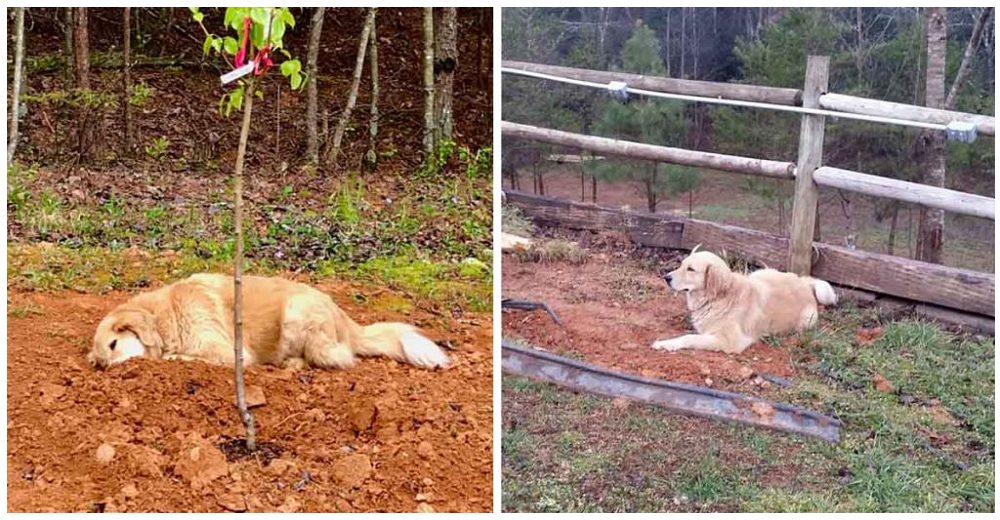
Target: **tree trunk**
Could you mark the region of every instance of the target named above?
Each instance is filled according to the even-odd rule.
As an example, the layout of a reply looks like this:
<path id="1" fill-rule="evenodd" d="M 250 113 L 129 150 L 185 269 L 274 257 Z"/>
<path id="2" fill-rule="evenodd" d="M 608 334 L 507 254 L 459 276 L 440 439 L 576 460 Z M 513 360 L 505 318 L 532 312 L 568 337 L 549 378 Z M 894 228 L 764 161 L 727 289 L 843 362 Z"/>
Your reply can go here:
<path id="1" fill-rule="evenodd" d="M 76 88 L 90 89 L 89 76 L 89 47 L 88 24 L 88 8 L 84 7 L 75 8 L 74 19 L 74 65 Z"/>
<path id="2" fill-rule="evenodd" d="M 132 133 L 132 123 L 130 98 L 132 89 L 131 78 L 131 7 L 125 7 L 123 13 L 123 83 L 122 106 L 124 137 L 124 146 L 126 155 L 131 153 Z"/>
<path id="3" fill-rule="evenodd" d="M 327 157 L 327 163 L 335 166 L 339 155 L 342 139 L 356 102 L 369 39 L 375 18 L 375 8 L 369 8 L 365 23 L 361 34 L 351 86 L 346 105 L 334 133 L 332 146 Z"/>
<path id="4" fill-rule="evenodd" d="M 66 62 L 66 68 L 65 73 L 67 82 L 71 87 L 75 69 L 74 56 L 74 47 L 73 43 L 75 31 L 74 17 L 73 13 L 75 9 L 71 7 L 66 7 L 64 13 L 64 50 Z"/>
<path id="5" fill-rule="evenodd" d="M 175 18 L 175 9 L 171 7 L 168 8 L 167 22 L 160 39 L 161 46 L 160 47 L 159 56 L 162 57 L 170 45 L 169 36 L 174 24 Z"/>
<path id="6" fill-rule="evenodd" d="M 439 138 L 451 140 L 453 133 L 453 116 L 452 112 L 454 73 L 457 66 L 457 9 L 453 7 L 441 8 L 439 29 L 436 34 L 437 42 L 435 50 L 436 60 L 435 119 L 437 123 Z"/>
<path id="7" fill-rule="evenodd" d="M 944 108 L 945 100 L 945 77 L 947 33 L 946 8 L 927 8 L 927 57 L 925 106 L 932 108 Z M 916 260 L 934 263 L 941 263 L 944 223 L 944 212 L 940 209 L 921 207 L 917 239 Z M 924 147 L 923 154 L 925 158 L 923 184 L 944 188 L 946 172 L 945 136 L 938 131 L 924 133 L 920 138 Z"/>
<path id="8" fill-rule="evenodd" d="M 75 9 L 74 18 L 74 61 L 75 83 L 76 88 L 85 91 L 90 90 L 89 71 L 89 46 L 88 23 L 88 8 L 83 7 Z M 94 136 L 94 125 L 92 119 L 92 107 L 88 106 L 86 102 L 81 102 L 77 109 L 77 152 L 79 160 L 85 160 L 92 152 L 92 147 L 95 141 Z"/>
<path id="9" fill-rule="evenodd" d="M 319 161 L 319 145 L 317 129 L 318 89 L 318 54 L 322 31 L 322 27 L 325 13 L 325 7 L 317 7 L 313 14 L 307 53 L 307 65 L 306 70 L 307 78 L 307 112 L 306 116 L 307 136 L 307 145 L 306 156 L 310 164 L 316 165 Z"/>
<path id="10" fill-rule="evenodd" d="M 887 255 L 894 255 L 895 242 L 895 238 L 897 230 L 898 218 L 900 206 L 898 202 L 894 201 L 892 205 L 892 212 L 890 220 L 890 226 L 888 234 L 887 247 Z"/>
<path id="11" fill-rule="evenodd" d="M 236 243 L 234 263 L 234 341 L 236 394 L 238 411 L 246 429 L 246 446 L 252 452 L 256 450 L 256 434 L 254 418 L 247 406 L 245 392 L 243 356 L 243 295 L 242 291 L 243 257 L 243 181 L 244 165 L 252 112 L 256 79 L 250 79 L 244 98 L 244 109 L 240 137 L 236 159 L 234 188 L 235 208 L 234 222 L 236 235 Z"/>
<path id="12" fill-rule="evenodd" d="M 685 73 L 686 36 L 686 33 L 687 7 L 681 7 L 681 31 L 680 54 L 680 69 L 678 77 L 682 79 L 686 78 Z"/>
<path id="13" fill-rule="evenodd" d="M 423 15 L 423 33 L 424 41 L 423 64 L 424 91 L 425 95 L 424 108 L 424 135 L 423 142 L 425 152 L 430 159 L 436 145 L 435 140 L 436 128 L 434 116 L 435 97 L 434 74 L 434 50 L 433 7 L 425 7 Z"/>
<path id="14" fill-rule="evenodd" d="M 371 80 L 371 98 L 369 128 L 369 147 L 366 153 L 366 160 L 370 168 L 374 168 L 377 164 L 378 160 L 377 145 L 378 129 L 380 116 L 379 109 L 379 95 L 380 97 L 379 76 L 378 40 L 377 31 L 377 8 L 376 10 L 376 18 L 373 18 L 370 40 L 369 59 L 369 64 Z"/>
<path id="15" fill-rule="evenodd" d="M 597 185 L 596 176 L 591 176 L 592 192 L 592 201 L 595 205 L 597 202 Z"/>
<path id="16" fill-rule="evenodd" d="M 24 38 L 24 21 L 25 7 L 16 7 L 15 50 L 14 75 L 12 89 L 11 105 L 8 109 L 10 116 L 8 135 L 7 158 L 7 167 L 11 166 L 13 162 L 13 157 L 16 149 L 19 136 L 20 103 L 22 86 L 24 82 L 24 49 L 25 45 Z"/>
<path id="17" fill-rule="evenodd" d="M 958 71 L 946 99 L 944 108 L 953 110 L 957 101 L 957 96 L 966 81 L 971 70 L 971 65 L 982 36 L 983 30 L 993 11 L 993 7 L 986 7 L 981 12 L 967 46 Z"/>

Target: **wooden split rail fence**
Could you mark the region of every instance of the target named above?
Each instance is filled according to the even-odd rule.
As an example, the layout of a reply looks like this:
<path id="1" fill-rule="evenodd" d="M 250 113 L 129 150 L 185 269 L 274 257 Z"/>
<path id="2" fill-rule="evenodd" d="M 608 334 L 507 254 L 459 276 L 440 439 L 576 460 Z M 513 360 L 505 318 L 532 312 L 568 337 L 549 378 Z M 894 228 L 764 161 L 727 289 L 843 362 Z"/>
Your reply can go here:
<path id="1" fill-rule="evenodd" d="M 995 275 L 917 261 L 899 257 L 865 252 L 813 241 L 818 186 L 825 186 L 917 204 L 995 221 L 995 199 L 987 197 L 821 165 L 826 115 L 803 114 L 797 163 L 751 158 L 603 138 L 502 121 L 501 134 L 595 153 L 710 169 L 739 174 L 788 179 L 796 182 L 790 237 L 681 217 L 636 213 L 508 191 L 508 201 L 520 207 L 530 216 L 541 221 L 579 229 L 617 229 L 629 233 L 636 242 L 648 246 L 690 248 L 699 243 L 711 248 L 732 250 L 771 267 L 817 276 L 837 284 L 995 318 Z M 593 82 L 625 81 L 630 87 L 659 92 L 820 109 L 944 125 L 955 120 L 974 124 L 979 135 L 995 136 L 995 119 L 989 116 L 963 113 L 827 93 L 829 58 L 812 56 L 808 57 L 805 86 L 803 90 L 675 79 L 506 61 L 503 67 Z"/>

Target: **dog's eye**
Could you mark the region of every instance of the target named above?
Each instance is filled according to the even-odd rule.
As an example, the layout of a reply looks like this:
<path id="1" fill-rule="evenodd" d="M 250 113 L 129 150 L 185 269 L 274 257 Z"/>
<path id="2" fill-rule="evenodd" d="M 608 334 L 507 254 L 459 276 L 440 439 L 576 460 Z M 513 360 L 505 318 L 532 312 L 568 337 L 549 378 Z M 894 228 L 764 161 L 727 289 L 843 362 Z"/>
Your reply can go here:
<path id="1" fill-rule="evenodd" d="M 109 348 L 111 351 L 115 351 L 117 340 L 114 340 L 110 343 Z"/>
<path id="2" fill-rule="evenodd" d="M 692 272 L 696 270 L 694 268 L 689 266 L 687 269 L 687 271 L 692 271 Z"/>

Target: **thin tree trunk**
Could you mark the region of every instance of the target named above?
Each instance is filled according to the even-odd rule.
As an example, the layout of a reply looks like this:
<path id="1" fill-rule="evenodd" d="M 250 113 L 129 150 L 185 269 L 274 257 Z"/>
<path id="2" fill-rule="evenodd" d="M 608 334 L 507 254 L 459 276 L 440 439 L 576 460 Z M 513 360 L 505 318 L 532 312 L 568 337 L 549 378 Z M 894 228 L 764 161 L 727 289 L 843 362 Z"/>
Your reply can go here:
<path id="1" fill-rule="evenodd" d="M 64 35 L 64 50 L 66 62 L 66 67 L 65 74 L 68 83 L 72 86 L 72 81 L 74 77 L 75 66 L 74 59 L 74 46 L 73 44 L 75 31 L 74 16 L 73 17 L 74 7 L 66 7 L 64 11 L 64 24 L 65 28 Z"/>
<path id="2" fill-rule="evenodd" d="M 436 34 L 437 42 L 435 52 L 437 67 L 439 75 L 436 79 L 435 106 L 435 119 L 437 123 L 439 138 L 451 140 L 453 132 L 453 116 L 452 112 L 454 73 L 457 66 L 457 9 L 453 7 L 442 7 L 439 28 Z"/>
<path id="3" fill-rule="evenodd" d="M 897 229 L 899 210 L 900 209 L 898 201 L 894 201 L 892 205 L 892 212 L 890 220 L 890 225 L 887 242 L 887 254 L 892 255 L 894 254 L 895 244 L 895 238 Z"/>
<path id="4" fill-rule="evenodd" d="M 699 75 L 699 38 L 698 29 L 697 6 L 691 9 L 694 16 L 692 23 L 692 36 L 691 41 L 693 64 L 693 79 L 698 79 Z"/>
<path id="5" fill-rule="evenodd" d="M 365 23 L 361 34 L 352 81 L 346 105 L 342 113 L 334 133 L 332 146 L 327 157 L 327 162 L 335 167 L 339 155 L 342 139 L 356 102 L 368 44 L 375 17 L 375 8 L 369 8 Z"/>
<path id="6" fill-rule="evenodd" d="M 436 127 L 434 117 L 434 99 L 435 95 L 434 74 L 434 54 L 433 7 L 425 7 L 423 15 L 423 33 L 424 41 L 423 64 L 424 91 L 425 95 L 424 108 L 424 149 L 429 159 L 436 145 L 435 141 Z"/>
<path id="7" fill-rule="evenodd" d="M 317 132 L 318 88 L 318 54 L 322 31 L 322 27 L 325 13 L 325 7 L 317 7 L 314 12 L 311 23 L 311 28 L 307 54 L 307 112 L 306 116 L 307 136 L 307 160 L 315 166 L 319 161 L 319 144 Z"/>
<path id="8" fill-rule="evenodd" d="M 20 102 L 22 86 L 24 82 L 24 49 L 25 45 L 24 38 L 24 23 L 25 7 L 16 7 L 15 50 L 14 75 L 13 81 L 11 105 L 8 111 L 10 115 L 7 152 L 7 166 L 12 165 L 19 137 Z"/>
<path id="9" fill-rule="evenodd" d="M 83 89 L 90 89 L 89 74 L 89 47 L 88 24 L 88 8 L 84 7 L 78 7 L 74 15 L 74 66 L 76 87 Z"/>
<path id="10" fill-rule="evenodd" d="M 170 7 L 168 8 L 168 14 L 167 23 L 160 39 L 161 44 L 159 53 L 159 57 L 163 57 L 169 45 L 169 36 L 175 20 L 175 12 L 174 8 Z"/>
<path id="11" fill-rule="evenodd" d="M 687 7 L 681 7 L 681 31 L 680 54 L 680 69 L 678 77 L 684 79 L 685 77 L 685 65 L 686 43 L 686 33 Z"/>
<path id="12" fill-rule="evenodd" d="M 252 452 L 256 450 L 256 434 L 254 418 L 246 404 L 243 356 L 243 255 L 243 176 L 246 151 L 251 119 L 256 79 L 251 79 L 244 97 L 244 110 L 235 168 L 234 196 L 235 200 L 235 215 L 234 220 L 236 236 L 236 243 L 234 263 L 234 341 L 236 394 L 238 411 L 246 429 L 246 446 Z"/>
<path id="13" fill-rule="evenodd" d="M 374 168 L 378 163 L 377 142 L 380 115 L 379 110 L 379 95 L 380 97 L 379 76 L 378 40 L 377 31 L 377 10 L 373 19 L 370 39 L 369 60 L 369 64 L 371 79 L 371 98 L 369 128 L 369 146 L 366 156 L 366 160 L 370 167 Z"/>
<path id="14" fill-rule="evenodd" d="M 946 8 L 927 8 L 927 61 L 925 105 L 930 108 L 944 108 L 945 98 L 945 77 L 947 33 Z M 944 225 L 944 213 L 941 209 L 921 207 L 917 240 L 916 255 L 918 260 L 933 263 L 941 263 Z M 946 163 L 944 135 L 940 132 L 924 132 L 921 138 L 924 149 L 924 184 L 941 188 L 945 187 Z"/>
<path id="15" fill-rule="evenodd" d="M 125 7 L 123 13 L 123 83 L 122 106 L 125 154 L 131 154 L 132 133 L 131 129 L 132 125 L 131 108 L 130 98 L 132 89 L 131 78 L 131 7 Z"/>
<path id="16" fill-rule="evenodd" d="M 946 99 L 944 108 L 951 110 L 954 109 L 958 94 L 966 81 L 971 71 L 971 65 L 982 36 L 983 30 L 993 11 L 993 7 L 986 7 L 981 12 L 967 46 L 958 71 Z"/>
<path id="17" fill-rule="evenodd" d="M 90 90 L 89 71 L 89 46 L 88 23 L 88 7 L 76 8 L 74 15 L 74 59 L 75 87 L 82 90 Z M 84 160 L 92 153 L 91 149 L 94 143 L 94 131 L 91 119 L 92 108 L 85 103 L 81 103 L 77 109 L 77 152 L 79 160 Z"/>
<path id="18" fill-rule="evenodd" d="M 592 193 L 592 201 L 595 205 L 597 202 L 597 185 L 596 176 L 591 175 Z"/>

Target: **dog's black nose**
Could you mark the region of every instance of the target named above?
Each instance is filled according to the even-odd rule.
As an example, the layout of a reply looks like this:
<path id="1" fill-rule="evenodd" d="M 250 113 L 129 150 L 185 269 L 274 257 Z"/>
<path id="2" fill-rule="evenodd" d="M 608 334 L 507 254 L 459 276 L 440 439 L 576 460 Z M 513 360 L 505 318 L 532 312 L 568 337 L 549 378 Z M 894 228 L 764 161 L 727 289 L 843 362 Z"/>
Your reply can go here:
<path id="1" fill-rule="evenodd" d="M 672 278 L 672 274 L 668 272 L 664 276 L 665 281 L 669 283 L 671 282 Z"/>

